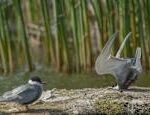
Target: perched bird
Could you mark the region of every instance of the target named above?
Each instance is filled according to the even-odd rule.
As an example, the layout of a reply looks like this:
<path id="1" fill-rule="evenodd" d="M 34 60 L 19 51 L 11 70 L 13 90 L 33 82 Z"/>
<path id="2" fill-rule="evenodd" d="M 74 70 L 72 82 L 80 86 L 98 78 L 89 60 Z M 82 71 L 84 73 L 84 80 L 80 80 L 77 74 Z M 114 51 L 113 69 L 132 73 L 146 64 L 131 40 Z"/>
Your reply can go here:
<path id="1" fill-rule="evenodd" d="M 113 34 L 107 42 L 103 49 L 102 49 L 101 53 L 98 57 L 96 61 L 95 66 L 96 71 L 99 75 L 110 74 L 114 76 L 116 80 L 117 84 L 117 86 L 113 88 L 122 91 L 123 89 L 127 89 L 131 84 L 132 83 L 137 79 L 138 75 L 142 72 L 141 59 L 141 48 L 138 47 L 136 50 L 136 53 L 134 58 L 122 58 L 120 57 L 121 51 L 122 51 L 125 44 L 125 43 L 131 34 L 131 33 L 132 32 L 128 33 L 120 47 L 116 55 L 117 56 L 112 56 L 111 53 L 111 48 L 114 41 L 118 34 L 118 33 Z"/>
<path id="2" fill-rule="evenodd" d="M 31 77 L 28 82 L 27 84 L 21 86 L 16 88 L 11 91 L 6 92 L 1 96 L 0 97 L 0 102 L 16 102 L 22 105 L 27 105 L 32 103 L 38 99 L 39 99 L 42 93 L 43 87 L 43 83 L 39 77 L 35 76 L 33 77 Z"/>

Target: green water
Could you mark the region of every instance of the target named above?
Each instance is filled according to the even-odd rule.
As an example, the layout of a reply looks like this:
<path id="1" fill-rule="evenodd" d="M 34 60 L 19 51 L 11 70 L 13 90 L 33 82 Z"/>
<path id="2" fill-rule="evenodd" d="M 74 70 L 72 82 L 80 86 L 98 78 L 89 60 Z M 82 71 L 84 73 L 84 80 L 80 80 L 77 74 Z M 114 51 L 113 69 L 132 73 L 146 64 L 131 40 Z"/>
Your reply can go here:
<path id="1" fill-rule="evenodd" d="M 1 74 L 0 79 L 0 95 L 4 92 L 12 89 L 22 84 L 25 84 L 28 80 L 29 76 L 36 75 L 40 76 L 42 80 L 46 82 L 47 83 L 44 87 L 44 90 L 48 90 L 54 88 L 64 88 L 69 89 L 86 88 L 97 88 L 109 86 L 112 86 L 115 80 L 112 76 L 99 76 L 93 73 L 89 74 L 68 74 L 56 73 L 49 71 L 45 71 L 39 70 L 41 71 L 36 71 L 32 73 L 26 73 L 24 72 L 11 75 L 3 76 Z M 133 85 L 137 86 L 150 87 L 150 71 L 148 72 L 143 73 Z"/>

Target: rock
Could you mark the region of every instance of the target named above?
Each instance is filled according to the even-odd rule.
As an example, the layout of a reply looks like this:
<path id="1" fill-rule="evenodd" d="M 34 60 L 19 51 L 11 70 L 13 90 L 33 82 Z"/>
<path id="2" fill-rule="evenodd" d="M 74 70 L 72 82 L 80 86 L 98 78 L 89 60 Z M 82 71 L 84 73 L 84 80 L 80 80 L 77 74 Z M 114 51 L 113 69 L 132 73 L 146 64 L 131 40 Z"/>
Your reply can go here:
<path id="1" fill-rule="evenodd" d="M 25 112 L 28 113 L 33 114 L 37 113 L 44 114 L 50 113 L 51 114 L 76 114 L 74 115 L 81 114 L 102 114 L 100 113 L 109 114 L 138 114 L 150 114 L 150 88 L 135 87 L 131 87 L 130 89 L 123 92 L 122 93 L 113 89 L 108 87 L 109 88 L 100 88 L 98 89 L 90 88 L 70 90 L 62 89 L 54 89 L 47 91 L 44 92 L 39 101 L 29 106 L 30 110 L 30 111 Z M 1 107 L 0 110 L 2 110 Z"/>

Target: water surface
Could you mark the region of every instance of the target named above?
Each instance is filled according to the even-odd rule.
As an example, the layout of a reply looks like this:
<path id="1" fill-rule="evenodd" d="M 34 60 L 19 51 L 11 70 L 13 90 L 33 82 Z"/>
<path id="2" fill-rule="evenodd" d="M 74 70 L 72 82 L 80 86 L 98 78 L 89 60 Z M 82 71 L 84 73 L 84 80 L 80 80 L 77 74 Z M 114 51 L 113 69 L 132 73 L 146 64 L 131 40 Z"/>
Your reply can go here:
<path id="1" fill-rule="evenodd" d="M 63 88 L 70 89 L 87 88 L 97 88 L 111 86 L 114 84 L 115 80 L 113 76 L 99 76 L 93 73 L 89 74 L 70 74 L 56 73 L 49 71 L 44 70 L 41 70 L 30 73 L 24 72 L 13 74 L 5 76 L 1 75 L 0 78 L 0 95 L 4 92 L 12 89 L 22 84 L 25 84 L 28 80 L 29 77 L 33 75 L 37 75 L 41 77 L 41 79 L 47 83 L 44 87 L 44 90 L 48 90 L 53 88 L 57 88 L 61 89 Z M 138 86 L 146 87 L 150 87 L 150 71 L 148 72 L 143 73 L 133 85 Z"/>

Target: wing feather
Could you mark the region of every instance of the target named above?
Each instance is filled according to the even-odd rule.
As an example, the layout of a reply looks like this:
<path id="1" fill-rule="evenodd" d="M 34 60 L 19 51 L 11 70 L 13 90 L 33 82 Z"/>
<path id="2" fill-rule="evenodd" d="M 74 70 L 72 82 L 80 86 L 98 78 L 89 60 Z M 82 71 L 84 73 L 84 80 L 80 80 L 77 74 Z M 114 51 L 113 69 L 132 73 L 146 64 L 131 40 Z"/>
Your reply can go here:
<path id="1" fill-rule="evenodd" d="M 117 58 L 110 56 L 101 63 L 101 59 L 98 57 L 96 61 L 95 68 L 96 68 L 96 72 L 100 75 L 107 74 L 116 75 L 116 73 L 115 73 L 119 67 L 120 68 L 121 68 L 127 64 L 128 64 L 128 61 L 130 60 L 126 59 Z"/>
<path id="2" fill-rule="evenodd" d="M 117 33 L 113 34 L 108 41 L 102 50 L 101 53 L 96 60 L 95 64 L 95 68 L 96 72 L 100 75 L 106 74 L 110 74 L 114 76 L 116 79 L 117 83 L 121 89 L 122 88 L 125 87 L 125 83 L 126 85 L 129 81 L 130 82 L 129 85 L 133 80 L 131 79 L 135 79 L 137 75 L 137 74 L 141 73 L 142 69 L 141 63 L 140 58 L 141 60 L 141 48 L 137 48 L 136 54 L 134 58 L 129 58 L 123 59 L 125 58 L 120 58 L 120 55 L 122 51 L 125 44 L 125 43 L 131 34 L 131 33 L 132 32 L 128 33 L 120 47 L 115 57 L 111 56 L 111 48 L 114 41 L 117 35 Z"/>
<path id="3" fill-rule="evenodd" d="M 97 73 L 101 75 L 106 74 L 111 74 L 115 76 L 116 76 L 116 72 L 115 74 L 116 70 L 118 73 L 118 68 L 123 68 L 128 62 L 129 61 L 131 60 L 129 59 L 125 59 L 117 57 L 115 57 L 111 56 L 111 49 L 112 45 L 118 34 L 118 32 L 114 33 L 116 34 L 113 34 L 107 42 L 103 49 L 102 49 L 101 53 L 96 60 L 95 65 L 95 69 Z M 120 55 L 121 52 L 125 42 L 127 40 L 131 33 L 130 33 L 126 36 L 126 40 L 123 41 L 122 47 L 120 49 L 119 51 L 120 51 L 118 55 Z"/>
<path id="4" fill-rule="evenodd" d="M 32 93 L 33 89 L 30 85 L 26 84 L 28 85 L 23 85 L 14 89 L 11 91 L 5 92 L 2 97 L 3 97 L 2 101 L 14 101 L 22 98 L 23 97 L 19 94 L 21 94 L 27 91 L 27 90 L 31 90 Z"/>

